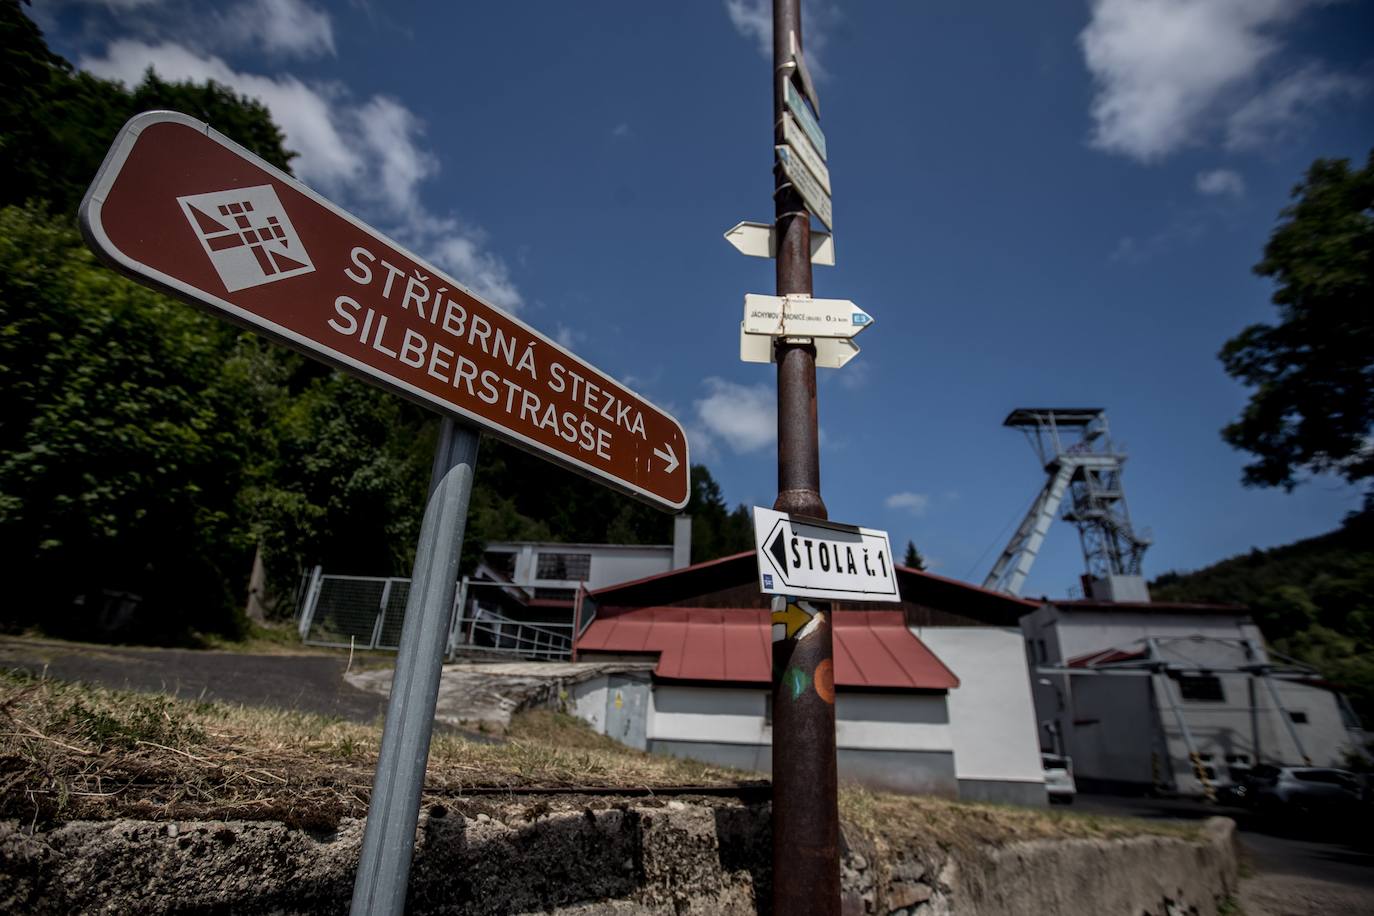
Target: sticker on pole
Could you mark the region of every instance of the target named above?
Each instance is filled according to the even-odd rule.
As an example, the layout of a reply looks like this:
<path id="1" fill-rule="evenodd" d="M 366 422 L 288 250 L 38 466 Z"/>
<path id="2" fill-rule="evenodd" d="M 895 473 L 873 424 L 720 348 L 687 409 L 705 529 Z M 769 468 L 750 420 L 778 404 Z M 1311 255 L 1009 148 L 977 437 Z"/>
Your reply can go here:
<path id="1" fill-rule="evenodd" d="M 81 206 L 81 223 L 88 244 L 109 263 L 136 279 L 431 408 L 462 419 L 531 452 L 663 508 L 679 509 L 688 502 L 690 459 L 686 434 L 676 419 L 529 326 L 473 294 L 459 282 L 198 120 L 171 111 L 135 115 L 120 131 Z"/>
<path id="2" fill-rule="evenodd" d="M 760 588 L 763 593 L 803 597 L 858 601 L 897 602 L 901 600 L 895 575 L 887 532 L 813 519 L 793 518 L 785 513 L 754 506 L 754 517 Z"/>

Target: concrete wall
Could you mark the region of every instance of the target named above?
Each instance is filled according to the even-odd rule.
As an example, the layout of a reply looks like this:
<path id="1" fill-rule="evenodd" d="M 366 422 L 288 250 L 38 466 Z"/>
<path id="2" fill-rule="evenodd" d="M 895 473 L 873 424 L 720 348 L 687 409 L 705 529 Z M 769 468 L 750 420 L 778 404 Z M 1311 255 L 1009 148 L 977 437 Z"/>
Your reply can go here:
<path id="1" fill-rule="evenodd" d="M 960 679 L 960 686 L 949 692 L 948 705 L 953 750 L 960 797 L 967 799 L 1041 805 L 1046 801 L 1035 712 L 1021 631 L 1013 628 L 980 627 L 928 627 L 911 629 Z"/>
<path id="2" fill-rule="evenodd" d="M 598 734 L 606 734 L 606 714 L 608 690 L 608 677 L 601 676 L 585 680 L 573 686 L 569 692 L 569 712 L 588 723 Z"/>
<path id="3" fill-rule="evenodd" d="M 886 694 L 839 691 L 836 698 L 837 759 L 840 777 L 891 791 L 924 792 L 954 796 L 958 794 L 954 747 L 945 695 L 935 694 L 895 693 Z M 651 751 L 770 773 L 772 729 L 767 719 L 768 691 L 759 688 L 702 687 L 657 684 L 653 692 L 648 733 Z"/>
<path id="4" fill-rule="evenodd" d="M 440 799 L 424 806 L 405 909 L 416 916 L 536 912 L 567 916 L 650 914 L 657 916 L 750 916 L 771 911 L 771 850 L 768 805 L 596 799 L 580 796 L 568 805 L 560 799 L 540 800 L 541 813 L 531 816 L 528 797 L 508 802 Z M 345 817 L 334 831 L 305 831 L 266 821 L 157 822 L 128 820 L 37 826 L 0 820 L 0 911 L 41 916 L 102 912 L 153 914 L 195 912 L 334 914 L 347 911 L 363 832 L 363 821 Z M 988 847 L 956 842 L 951 849 L 888 843 L 845 824 L 841 872 L 842 912 L 918 916 L 1097 916 L 1103 914 L 1216 916 L 1238 887 L 1232 822 L 1216 818 L 1195 839 L 1143 834 L 1104 839 L 1039 840 Z"/>

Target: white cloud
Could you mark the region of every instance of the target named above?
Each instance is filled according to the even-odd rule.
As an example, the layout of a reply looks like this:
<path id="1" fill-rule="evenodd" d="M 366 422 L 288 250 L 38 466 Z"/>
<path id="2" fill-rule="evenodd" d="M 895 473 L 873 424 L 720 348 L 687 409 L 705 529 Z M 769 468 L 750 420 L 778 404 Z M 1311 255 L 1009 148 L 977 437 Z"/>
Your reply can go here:
<path id="1" fill-rule="evenodd" d="M 217 38 L 239 44 L 255 46 L 270 53 L 285 56 L 315 56 L 335 53 L 333 26 L 329 14 L 301 0 L 251 0 L 233 7 L 221 17 Z"/>
<path id="2" fill-rule="evenodd" d="M 704 440 L 706 451 L 712 450 L 717 439 L 738 453 L 753 452 L 772 445 L 776 439 L 776 398 L 771 386 L 764 384 L 748 386 L 735 383 L 716 377 L 703 379 L 709 393 L 706 397 L 695 402 L 697 437 Z"/>
<path id="3" fill-rule="evenodd" d="M 585 333 L 576 330 L 560 322 L 556 326 L 552 339 L 567 350 L 575 350 L 577 345 L 586 338 Z M 627 380 L 626 384 L 630 384 Z"/>
<path id="4" fill-rule="evenodd" d="M 612 136 L 616 138 L 621 138 L 628 137 L 631 133 L 631 129 L 629 124 L 625 122 L 621 122 L 614 127 L 611 131 Z"/>
<path id="5" fill-rule="evenodd" d="M 929 506 L 930 497 L 924 494 L 907 491 L 891 494 L 885 499 L 884 504 L 887 509 L 899 509 L 909 511 L 912 515 L 919 516 L 923 515 Z"/>
<path id="6" fill-rule="evenodd" d="M 827 79 L 829 74 L 820 59 L 828 41 L 829 27 L 839 20 L 841 15 L 837 7 L 817 0 L 802 0 L 802 41 L 805 51 L 805 62 L 810 73 L 818 80 Z M 755 42 L 760 54 L 768 60 L 773 59 L 772 0 L 724 0 L 726 11 L 735 30 L 742 36 Z"/>
<path id="7" fill-rule="evenodd" d="M 80 67 L 98 76 L 136 85 L 149 67 L 168 80 L 215 81 L 263 102 L 285 134 L 287 147 L 300 155 L 291 163 L 297 178 L 361 215 L 452 274 L 466 286 L 499 307 L 514 311 L 524 303 L 503 259 L 483 249 L 484 235 L 452 215 L 433 211 L 421 199 L 421 186 L 440 171 L 438 159 L 423 143 L 424 126 L 414 113 L 394 99 L 378 95 L 361 102 L 339 83 L 305 83 L 290 74 L 273 77 L 235 71 L 221 59 L 172 42 L 151 43 L 126 39 L 112 42 L 101 57 L 82 57 Z"/>
<path id="8" fill-rule="evenodd" d="M 852 391 L 860 390 L 866 386 L 871 373 L 871 362 L 856 360 L 851 362 L 838 371 L 839 384 L 847 390 Z"/>
<path id="9" fill-rule="evenodd" d="M 771 3 L 767 0 L 725 0 L 725 7 L 732 24 L 739 34 L 756 42 L 760 54 L 766 57 L 772 57 L 772 24 Z"/>
<path id="10" fill-rule="evenodd" d="M 1090 22 L 1078 38 L 1097 90 L 1090 109 L 1094 124 L 1091 141 L 1094 147 L 1149 162 L 1179 149 L 1212 141 L 1212 126 L 1224 122 L 1229 111 L 1237 116 L 1264 93 L 1262 85 L 1282 44 L 1275 35 L 1277 29 L 1310 7 L 1328 0 L 1095 0 Z M 1229 134 L 1246 136 L 1246 124 L 1294 118 L 1302 104 L 1315 104 L 1323 99 L 1288 95 L 1243 118 L 1241 128 L 1229 128 Z"/>
<path id="11" fill-rule="evenodd" d="M 1311 109 L 1321 103 L 1343 97 L 1358 98 L 1369 88 L 1365 81 L 1349 75 L 1329 72 L 1319 64 L 1312 64 L 1285 77 L 1242 105 L 1228 118 L 1226 144 L 1229 149 L 1244 149 L 1257 148 L 1283 139 L 1306 123 Z"/>
<path id="12" fill-rule="evenodd" d="M 1242 197 L 1245 192 L 1245 183 L 1243 177 L 1237 172 L 1227 169 L 1217 169 L 1198 173 L 1195 180 L 1196 189 L 1203 194 L 1211 196 L 1225 196 Z"/>

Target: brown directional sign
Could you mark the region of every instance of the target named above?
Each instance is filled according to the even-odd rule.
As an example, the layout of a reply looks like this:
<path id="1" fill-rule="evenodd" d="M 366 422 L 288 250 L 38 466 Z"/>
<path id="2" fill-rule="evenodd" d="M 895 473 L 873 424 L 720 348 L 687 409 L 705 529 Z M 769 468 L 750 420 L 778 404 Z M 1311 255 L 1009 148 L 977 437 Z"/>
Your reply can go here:
<path id="1" fill-rule="evenodd" d="M 663 507 L 680 508 L 688 501 L 688 441 L 678 421 L 536 331 L 468 291 L 460 283 L 197 120 L 174 112 L 147 112 L 131 119 L 116 139 L 82 205 L 81 222 L 88 242 L 100 255 L 131 276 L 428 406 L 466 419 L 515 444 Z"/>

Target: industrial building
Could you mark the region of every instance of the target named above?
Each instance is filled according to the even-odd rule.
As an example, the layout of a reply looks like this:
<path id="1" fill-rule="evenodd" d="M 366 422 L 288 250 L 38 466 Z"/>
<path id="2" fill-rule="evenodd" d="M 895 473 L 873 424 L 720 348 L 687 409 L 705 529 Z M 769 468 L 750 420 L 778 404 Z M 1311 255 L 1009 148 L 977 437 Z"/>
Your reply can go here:
<path id="1" fill-rule="evenodd" d="M 941 794 L 951 797 L 1040 805 L 1046 802 L 1028 673 L 1017 619 L 1036 605 L 921 571 L 898 567 L 901 605 L 835 604 L 833 619 L 839 777 L 882 789 Z M 652 673 L 614 675 L 583 683 L 572 696 L 575 710 L 602 732 L 643 749 L 767 772 L 771 764 L 771 648 L 769 599 L 758 591 L 756 559 L 752 551 L 589 593 L 577 603 L 579 660 L 654 661 Z"/>
<path id="2" fill-rule="evenodd" d="M 1310 669 L 1272 656 L 1245 608 L 1213 605 L 1079 600 L 1047 603 L 1022 621 L 1035 678 L 1034 697 L 1044 749 L 1071 756 L 1079 789 L 1125 791 L 1154 790 L 1208 796 L 1259 763 L 1343 767 L 1347 752 L 1357 747 L 1358 724 L 1342 696 Z"/>
<path id="3" fill-rule="evenodd" d="M 1021 621 L 1033 684 L 1039 738 L 1044 751 L 1070 756 L 1080 789 L 1166 791 L 1207 797 L 1257 764 L 1340 766 L 1356 742 L 1359 726 L 1343 697 L 1309 668 L 1272 657 L 1259 630 L 1242 606 L 1151 602 L 1141 563 L 1152 538 L 1132 527 L 1121 477 L 1127 455 L 1111 438 L 1105 412 L 1099 408 L 1017 408 L 1003 423 L 1024 433 L 1047 477 L 1032 506 L 986 579 L 985 586 L 1017 596 L 1057 513 L 1077 529 L 1084 559 L 1083 599 L 1046 601 Z"/>

